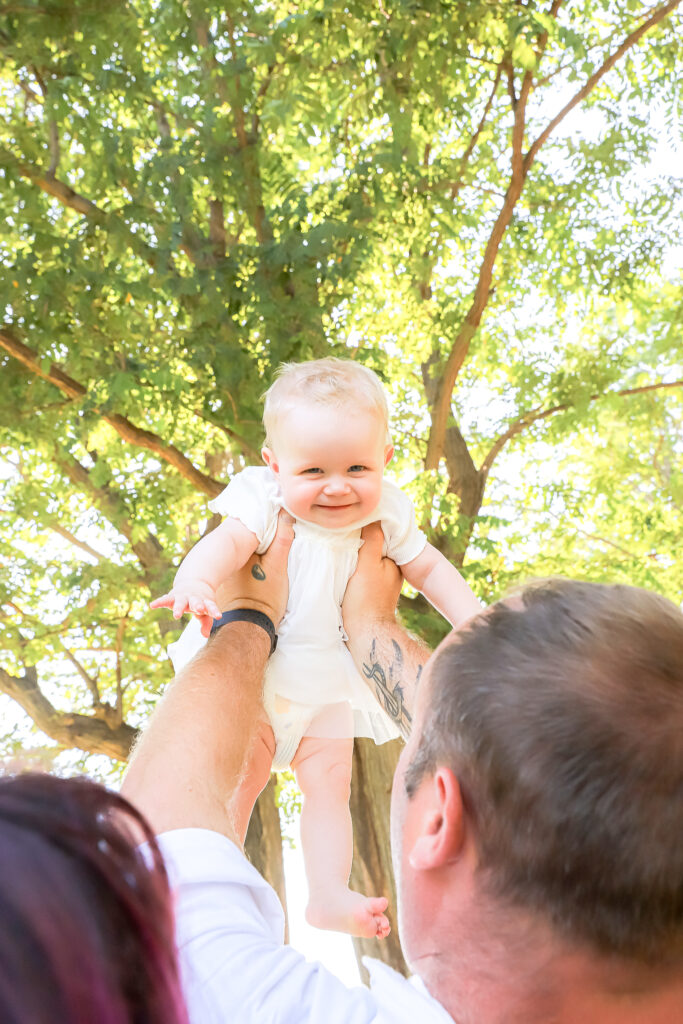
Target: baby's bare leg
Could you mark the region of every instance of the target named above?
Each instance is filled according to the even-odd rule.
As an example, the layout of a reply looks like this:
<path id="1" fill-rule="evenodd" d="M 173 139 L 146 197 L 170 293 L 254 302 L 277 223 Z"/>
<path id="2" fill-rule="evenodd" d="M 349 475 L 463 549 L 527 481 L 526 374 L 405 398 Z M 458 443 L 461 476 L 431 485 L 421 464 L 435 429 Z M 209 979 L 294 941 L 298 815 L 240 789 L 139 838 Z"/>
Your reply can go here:
<path id="1" fill-rule="evenodd" d="M 367 897 L 348 889 L 353 849 L 352 826 L 349 805 L 353 739 L 334 739 L 306 736 L 300 742 L 292 764 L 303 798 L 301 821 L 302 846 L 309 889 L 309 901 L 306 914 L 307 922 L 316 927 L 341 931 L 357 936 L 385 938 L 391 928 L 384 913 L 388 900 L 383 897 Z"/>

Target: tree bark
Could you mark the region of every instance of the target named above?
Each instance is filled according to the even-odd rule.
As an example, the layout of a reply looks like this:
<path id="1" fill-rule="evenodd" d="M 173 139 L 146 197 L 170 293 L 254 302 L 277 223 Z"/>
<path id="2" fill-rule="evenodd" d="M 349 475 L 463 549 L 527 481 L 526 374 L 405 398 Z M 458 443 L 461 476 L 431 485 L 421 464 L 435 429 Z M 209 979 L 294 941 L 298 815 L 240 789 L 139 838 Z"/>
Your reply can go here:
<path id="1" fill-rule="evenodd" d="M 126 760 L 137 735 L 137 730 L 123 721 L 112 727 L 103 717 L 60 711 L 51 704 L 39 688 L 35 667 L 28 667 L 23 676 L 14 676 L 0 667 L 0 692 L 5 693 L 20 705 L 38 727 L 47 735 L 65 748 L 77 748 L 89 753 L 100 754 L 121 761 Z"/>
<path id="2" fill-rule="evenodd" d="M 353 940 L 362 980 L 367 982 L 368 976 L 360 957 L 367 955 L 383 961 L 405 975 L 409 974 L 400 946 L 397 924 L 397 894 L 391 859 L 390 830 L 390 801 L 393 776 L 402 745 L 401 739 L 377 747 L 370 739 L 355 739 L 351 799 L 350 803 L 354 828 L 354 857 L 351 875 L 351 887 L 367 895 L 386 895 L 389 901 L 388 915 L 393 929 L 385 940 L 357 938 Z"/>
<path id="3" fill-rule="evenodd" d="M 156 434 L 131 422 L 128 418 L 116 413 L 94 410 L 107 422 L 123 440 L 135 446 L 148 450 L 154 455 L 174 468 L 199 491 L 214 498 L 222 491 L 223 485 L 200 471 L 175 445 L 166 443 Z M 53 361 L 47 369 L 42 366 L 39 353 L 29 348 L 11 332 L 4 328 L 0 332 L 0 347 L 26 367 L 34 375 L 49 382 L 71 399 L 84 399 L 87 395 L 87 388 L 67 374 Z"/>
<path id="4" fill-rule="evenodd" d="M 589 95 L 616 63 L 650 30 L 681 5 L 682 0 L 671 0 L 650 11 L 646 19 L 628 35 L 548 124 L 524 153 L 527 102 L 534 86 L 532 72 L 524 73 L 519 95 L 514 92 L 514 68 L 509 64 L 510 95 L 514 121 L 511 134 L 511 173 L 504 199 L 487 241 L 470 307 L 458 331 L 436 386 L 435 397 L 430 399 L 432 424 L 429 434 L 425 464 L 427 470 L 437 470 L 443 455 L 454 387 L 487 307 L 500 246 L 514 215 L 516 205 L 526 184 L 528 174 L 542 146 L 568 114 Z M 545 30 L 539 36 L 536 53 L 539 62 L 547 46 L 548 34 Z M 556 0 L 550 12 L 553 17 L 561 4 Z"/>

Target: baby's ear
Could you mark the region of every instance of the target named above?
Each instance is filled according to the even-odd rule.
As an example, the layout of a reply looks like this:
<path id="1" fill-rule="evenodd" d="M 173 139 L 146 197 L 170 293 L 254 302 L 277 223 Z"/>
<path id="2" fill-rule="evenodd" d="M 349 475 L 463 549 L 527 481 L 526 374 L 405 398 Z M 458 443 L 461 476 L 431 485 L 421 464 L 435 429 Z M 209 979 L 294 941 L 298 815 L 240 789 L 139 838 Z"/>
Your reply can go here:
<path id="1" fill-rule="evenodd" d="M 262 447 L 261 452 L 262 458 L 266 465 L 276 474 L 279 472 L 279 467 L 273 451 L 267 447 Z"/>
<path id="2" fill-rule="evenodd" d="M 388 444 L 385 448 L 384 455 L 384 466 L 386 467 L 393 457 L 394 453 L 394 447 L 392 444 Z"/>

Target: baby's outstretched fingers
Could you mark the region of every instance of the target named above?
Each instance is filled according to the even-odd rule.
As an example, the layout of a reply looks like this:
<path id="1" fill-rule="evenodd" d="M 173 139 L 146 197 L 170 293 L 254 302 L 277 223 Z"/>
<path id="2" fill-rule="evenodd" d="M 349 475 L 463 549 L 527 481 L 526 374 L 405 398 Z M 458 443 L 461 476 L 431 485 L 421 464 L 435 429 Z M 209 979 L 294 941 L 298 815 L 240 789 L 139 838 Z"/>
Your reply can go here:
<path id="1" fill-rule="evenodd" d="M 190 596 L 187 603 L 188 610 L 196 617 L 200 618 L 206 615 L 207 611 L 205 598 Z"/>
<path id="2" fill-rule="evenodd" d="M 172 592 L 170 592 L 156 598 L 150 602 L 150 608 L 156 609 L 164 607 L 171 608 L 174 600 Z"/>
<path id="3" fill-rule="evenodd" d="M 201 615 L 197 615 L 196 617 L 200 624 L 201 634 L 204 638 L 208 639 L 210 635 L 211 627 L 215 618 L 219 618 L 220 616 L 215 616 L 208 614 Z"/>
<path id="4" fill-rule="evenodd" d="M 176 595 L 173 601 L 172 611 L 174 619 L 179 619 L 188 608 L 188 600 L 186 596 L 182 595 Z"/>

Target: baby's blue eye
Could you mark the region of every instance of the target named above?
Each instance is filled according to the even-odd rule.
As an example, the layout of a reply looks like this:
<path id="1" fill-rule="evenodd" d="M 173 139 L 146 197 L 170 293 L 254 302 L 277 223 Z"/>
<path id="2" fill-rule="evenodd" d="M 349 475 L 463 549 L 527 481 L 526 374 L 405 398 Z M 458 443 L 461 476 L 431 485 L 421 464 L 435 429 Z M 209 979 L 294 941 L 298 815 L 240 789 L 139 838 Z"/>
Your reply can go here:
<path id="1" fill-rule="evenodd" d="M 323 472 L 321 468 L 316 467 L 312 467 L 303 471 L 303 474 L 319 474 Z"/>
<path id="2" fill-rule="evenodd" d="M 363 471 L 367 468 L 366 467 L 362 465 L 354 465 L 350 467 L 349 471 L 352 472 L 359 472 Z"/>

